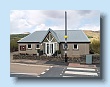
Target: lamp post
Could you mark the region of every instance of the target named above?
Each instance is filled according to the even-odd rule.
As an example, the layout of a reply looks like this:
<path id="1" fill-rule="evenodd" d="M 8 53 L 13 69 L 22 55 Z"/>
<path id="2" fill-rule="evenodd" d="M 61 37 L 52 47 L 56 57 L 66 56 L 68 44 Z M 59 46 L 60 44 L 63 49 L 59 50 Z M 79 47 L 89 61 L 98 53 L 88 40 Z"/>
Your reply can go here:
<path id="1" fill-rule="evenodd" d="M 64 44 L 65 50 L 65 62 L 68 62 L 67 53 L 67 37 L 68 39 L 67 32 L 67 12 L 65 10 L 65 37 L 64 35 L 65 41 L 65 46 Z"/>

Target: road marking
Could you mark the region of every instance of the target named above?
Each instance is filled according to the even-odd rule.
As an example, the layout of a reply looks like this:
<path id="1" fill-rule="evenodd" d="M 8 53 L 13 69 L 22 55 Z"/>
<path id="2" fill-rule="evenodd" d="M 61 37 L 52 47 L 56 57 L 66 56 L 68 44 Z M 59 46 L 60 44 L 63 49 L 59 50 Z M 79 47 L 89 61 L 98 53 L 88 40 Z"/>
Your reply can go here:
<path id="1" fill-rule="evenodd" d="M 91 71 L 95 71 L 95 69 L 91 69 L 85 68 L 77 68 L 67 67 L 67 69 L 72 70 L 84 70 Z"/>
<path id="2" fill-rule="evenodd" d="M 39 74 L 35 73 L 9 73 L 12 74 L 17 74 L 22 75 L 20 74 L 27 75 L 33 75 L 37 76 Z"/>
<path id="3" fill-rule="evenodd" d="M 46 69 L 47 72 L 49 69 Z"/>
<path id="4" fill-rule="evenodd" d="M 15 64 L 16 66 L 16 64 L 20 65 L 29 66 L 34 66 L 32 67 L 36 66 L 40 66 L 47 67 L 51 67 L 52 68 L 54 66 L 50 66 L 42 65 L 38 65 L 28 64 L 16 63 L 10 63 L 14 65 Z"/>
<path id="5" fill-rule="evenodd" d="M 45 74 L 45 72 L 40 73 L 43 74 Z"/>
<path id="6" fill-rule="evenodd" d="M 87 75 L 94 76 L 98 76 L 98 74 L 96 73 L 88 72 L 84 72 L 72 71 L 65 71 L 65 74 L 69 74 L 80 75 Z"/>
<path id="7" fill-rule="evenodd" d="M 54 66 L 49 66 L 52 68 Z"/>
<path id="8" fill-rule="evenodd" d="M 77 77 L 75 76 L 62 76 L 65 77 Z"/>

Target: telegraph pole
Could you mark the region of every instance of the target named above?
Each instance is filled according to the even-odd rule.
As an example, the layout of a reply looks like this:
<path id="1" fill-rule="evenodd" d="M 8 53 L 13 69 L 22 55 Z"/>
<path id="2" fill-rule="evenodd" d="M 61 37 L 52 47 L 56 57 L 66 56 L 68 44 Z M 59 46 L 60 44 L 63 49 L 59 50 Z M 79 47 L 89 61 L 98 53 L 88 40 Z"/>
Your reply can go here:
<path id="1" fill-rule="evenodd" d="M 65 10 L 65 37 L 64 35 L 65 41 L 65 46 L 64 44 L 65 50 L 65 62 L 68 62 L 67 53 L 67 37 L 68 39 L 67 32 L 67 12 Z"/>

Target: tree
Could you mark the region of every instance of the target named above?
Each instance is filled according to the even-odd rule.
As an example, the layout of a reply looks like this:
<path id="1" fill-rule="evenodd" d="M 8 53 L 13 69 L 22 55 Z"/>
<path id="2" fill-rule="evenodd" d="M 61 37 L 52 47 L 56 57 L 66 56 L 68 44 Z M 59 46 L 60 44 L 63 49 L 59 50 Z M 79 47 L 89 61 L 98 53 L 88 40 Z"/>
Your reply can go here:
<path id="1" fill-rule="evenodd" d="M 100 40 L 97 40 L 93 39 L 90 45 L 90 53 L 96 53 L 100 54 Z"/>
<path id="2" fill-rule="evenodd" d="M 10 50 L 11 52 L 18 51 L 18 46 L 17 41 L 20 39 L 18 38 L 10 40 Z"/>

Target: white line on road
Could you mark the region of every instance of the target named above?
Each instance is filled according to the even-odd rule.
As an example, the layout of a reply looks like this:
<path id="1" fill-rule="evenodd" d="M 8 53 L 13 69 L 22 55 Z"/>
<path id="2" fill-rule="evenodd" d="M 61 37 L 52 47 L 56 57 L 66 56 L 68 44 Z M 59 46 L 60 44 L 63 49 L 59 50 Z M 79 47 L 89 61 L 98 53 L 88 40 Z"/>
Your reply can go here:
<path id="1" fill-rule="evenodd" d="M 40 73 L 43 74 L 45 74 L 45 72 Z"/>
<path id="2" fill-rule="evenodd" d="M 46 69 L 47 72 L 49 69 Z"/>
<path id="3" fill-rule="evenodd" d="M 84 70 L 91 71 L 95 71 L 95 69 L 91 69 L 85 68 L 75 68 L 69 67 L 66 69 L 75 70 Z"/>
<path id="4" fill-rule="evenodd" d="M 54 66 L 49 66 L 52 68 Z"/>
<path id="5" fill-rule="evenodd" d="M 77 77 L 75 76 L 62 76 L 65 77 Z"/>
<path id="6" fill-rule="evenodd" d="M 80 75 L 89 75 L 94 76 L 98 76 L 98 74 L 96 73 L 88 72 L 84 72 L 72 71 L 65 71 L 65 74 L 69 74 Z"/>

